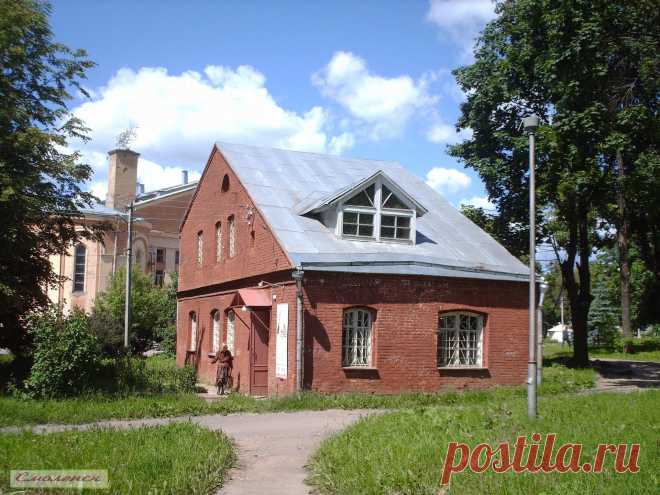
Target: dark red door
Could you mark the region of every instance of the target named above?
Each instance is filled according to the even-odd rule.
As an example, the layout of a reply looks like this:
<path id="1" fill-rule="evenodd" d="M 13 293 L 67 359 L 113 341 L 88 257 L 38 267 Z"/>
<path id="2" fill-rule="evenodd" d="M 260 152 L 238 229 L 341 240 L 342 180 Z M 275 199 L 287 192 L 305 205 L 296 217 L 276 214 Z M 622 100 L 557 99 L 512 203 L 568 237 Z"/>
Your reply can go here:
<path id="1" fill-rule="evenodd" d="M 264 396 L 268 394 L 268 350 L 270 319 L 270 310 L 253 310 L 251 313 L 251 342 L 252 342 L 250 354 L 251 358 L 251 385 L 250 390 L 252 395 L 259 395 Z"/>

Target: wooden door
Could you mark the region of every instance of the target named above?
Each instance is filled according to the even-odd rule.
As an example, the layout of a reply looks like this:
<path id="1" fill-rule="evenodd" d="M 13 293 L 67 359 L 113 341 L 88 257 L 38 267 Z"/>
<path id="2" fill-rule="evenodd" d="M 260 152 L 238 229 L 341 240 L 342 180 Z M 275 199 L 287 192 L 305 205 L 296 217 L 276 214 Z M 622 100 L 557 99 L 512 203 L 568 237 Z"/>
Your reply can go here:
<path id="1" fill-rule="evenodd" d="M 251 395 L 264 396 L 268 394 L 268 362 L 269 354 L 268 350 L 269 338 L 270 316 L 270 310 L 253 310 L 251 313 L 251 331 L 250 368 L 250 391 Z"/>

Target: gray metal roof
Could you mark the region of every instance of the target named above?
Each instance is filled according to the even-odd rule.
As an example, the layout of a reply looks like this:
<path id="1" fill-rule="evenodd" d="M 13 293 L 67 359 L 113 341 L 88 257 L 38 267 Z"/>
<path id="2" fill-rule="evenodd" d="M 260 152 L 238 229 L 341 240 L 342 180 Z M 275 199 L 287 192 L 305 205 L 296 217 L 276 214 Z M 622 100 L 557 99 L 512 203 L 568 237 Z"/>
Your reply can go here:
<path id="1" fill-rule="evenodd" d="M 491 237 L 470 221 L 421 179 L 395 162 L 362 159 L 224 143 L 218 142 L 217 146 L 237 175 L 290 258 L 304 269 L 310 270 L 445 276 L 513 280 L 528 280 L 528 268 Z M 333 231 L 315 218 L 299 215 L 302 207 L 317 204 L 332 194 L 374 174 L 381 169 L 390 179 L 429 211 L 417 219 L 417 236 L 415 245 L 338 238 Z"/>

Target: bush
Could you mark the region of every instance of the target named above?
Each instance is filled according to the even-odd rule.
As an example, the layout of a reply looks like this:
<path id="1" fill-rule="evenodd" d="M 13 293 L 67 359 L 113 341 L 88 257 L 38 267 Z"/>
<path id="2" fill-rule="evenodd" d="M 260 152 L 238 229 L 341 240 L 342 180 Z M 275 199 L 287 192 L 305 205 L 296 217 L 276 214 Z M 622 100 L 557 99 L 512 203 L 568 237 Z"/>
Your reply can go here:
<path id="1" fill-rule="evenodd" d="M 132 273 L 132 327 L 129 332 L 129 345 L 133 354 L 140 354 L 156 343 L 170 352 L 174 347 L 173 341 L 175 337 L 172 330 L 175 326 L 176 308 L 176 280 L 170 287 L 155 287 L 150 277 L 136 268 Z M 112 278 L 108 289 L 97 297 L 90 318 L 92 331 L 101 341 L 104 354 L 108 356 L 117 356 L 123 353 L 125 297 L 125 270 L 119 270 Z"/>
<path id="2" fill-rule="evenodd" d="M 134 394 L 153 394 L 181 392 L 186 393 L 194 392 L 197 378 L 194 368 L 187 366 L 179 369 L 172 359 L 158 357 L 146 358 L 125 356 L 118 357 L 104 360 L 101 374 L 102 378 L 99 384 L 102 389 L 106 392 L 123 395 Z"/>
<path id="3" fill-rule="evenodd" d="M 95 378 L 99 372 L 101 351 L 99 340 L 91 332 L 88 318 L 84 312 L 76 309 L 66 316 L 61 315 L 56 308 L 51 308 L 44 313 L 32 316 L 28 323 L 28 330 L 34 339 L 33 364 L 25 386 L 29 395 L 41 398 L 49 398 L 74 396 L 93 389 Z"/>
<path id="4" fill-rule="evenodd" d="M 622 335 L 619 335 L 615 340 L 612 347 L 616 352 L 623 352 L 627 343 L 631 353 L 639 352 L 654 351 L 660 350 L 660 337 L 643 337 L 639 339 L 624 339 Z"/>

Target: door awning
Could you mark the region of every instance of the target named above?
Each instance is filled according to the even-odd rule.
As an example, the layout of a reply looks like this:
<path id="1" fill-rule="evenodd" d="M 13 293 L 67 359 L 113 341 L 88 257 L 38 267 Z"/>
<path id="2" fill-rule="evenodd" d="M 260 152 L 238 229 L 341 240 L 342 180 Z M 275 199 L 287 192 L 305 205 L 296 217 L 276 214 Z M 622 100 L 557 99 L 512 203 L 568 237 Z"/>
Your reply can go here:
<path id="1" fill-rule="evenodd" d="M 270 289 L 238 289 L 238 295 L 242 304 L 249 307 L 271 307 L 272 305 L 271 293 Z"/>

